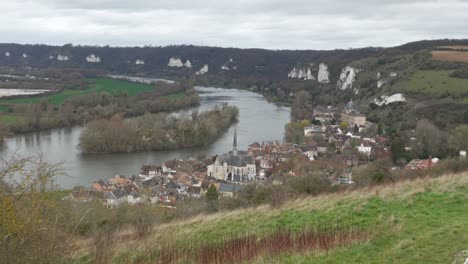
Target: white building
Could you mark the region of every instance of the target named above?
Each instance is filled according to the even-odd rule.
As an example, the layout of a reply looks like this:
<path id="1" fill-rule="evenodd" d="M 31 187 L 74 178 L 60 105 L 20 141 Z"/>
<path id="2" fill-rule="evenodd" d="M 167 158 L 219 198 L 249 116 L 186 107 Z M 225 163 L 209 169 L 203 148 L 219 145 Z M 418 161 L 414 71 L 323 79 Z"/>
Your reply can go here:
<path id="1" fill-rule="evenodd" d="M 233 181 L 239 182 L 249 180 L 254 180 L 256 175 L 256 166 L 253 157 L 246 152 L 242 151 L 237 151 L 237 134 L 235 131 L 233 145 L 233 150 L 227 154 L 222 155 L 216 157 L 214 163 L 208 166 L 207 167 L 207 175 L 214 178 L 222 180 Z"/>

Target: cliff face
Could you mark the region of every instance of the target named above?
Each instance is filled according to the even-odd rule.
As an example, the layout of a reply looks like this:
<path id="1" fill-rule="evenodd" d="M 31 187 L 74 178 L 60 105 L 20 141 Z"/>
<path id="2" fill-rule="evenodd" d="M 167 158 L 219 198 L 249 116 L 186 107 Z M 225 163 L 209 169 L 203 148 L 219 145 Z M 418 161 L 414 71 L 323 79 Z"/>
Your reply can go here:
<path id="1" fill-rule="evenodd" d="M 312 62 L 315 66 L 322 62 L 338 64 L 343 66 L 355 60 L 378 54 L 383 49 L 371 48 L 351 50 L 316 51 L 302 51 L 250 49 L 186 46 L 148 47 L 116 47 L 76 46 L 70 45 L 60 46 L 5 44 L 0 44 L 0 67 L 62 68 L 80 68 L 104 70 L 117 74 L 133 74 L 150 75 L 163 78 L 184 78 L 194 75 L 198 72 L 207 75 L 216 75 L 223 74 L 224 78 L 251 78 L 276 81 L 288 79 L 288 72 L 294 78 L 302 80 L 315 80 L 318 76 L 323 84 L 327 82 L 327 67 L 324 63 L 320 68 L 310 66 Z M 210 71 L 206 71 L 205 65 L 209 65 Z M 305 64 L 309 65 L 305 67 L 297 67 Z"/>

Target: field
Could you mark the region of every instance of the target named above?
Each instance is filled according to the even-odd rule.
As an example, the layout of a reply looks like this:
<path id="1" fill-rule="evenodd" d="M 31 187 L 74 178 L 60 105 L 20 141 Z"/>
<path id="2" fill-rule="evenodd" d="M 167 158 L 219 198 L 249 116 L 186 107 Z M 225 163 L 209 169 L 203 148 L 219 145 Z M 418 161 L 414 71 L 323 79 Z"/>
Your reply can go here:
<path id="1" fill-rule="evenodd" d="M 310 197 L 289 202 L 279 209 L 273 209 L 268 206 L 200 216 L 184 221 L 157 226 L 145 243 L 131 235 L 132 230 L 122 230 L 115 239 L 116 244 L 114 263 L 155 263 L 150 259 L 144 259 L 149 254 L 145 244 L 154 247 L 175 240 L 181 245 L 214 241 L 227 237 L 238 236 L 244 234 L 255 234 L 259 237 L 267 236 L 279 228 L 286 228 L 294 232 L 299 232 L 306 226 L 321 222 L 333 223 L 342 219 L 356 227 L 373 234 L 368 242 L 362 242 L 332 249 L 326 252 L 305 252 L 287 251 L 279 255 L 261 255 L 254 259 L 253 263 L 451 263 L 455 255 L 461 251 L 468 249 L 468 226 L 466 222 L 468 218 L 468 173 L 453 175 L 446 175 L 439 178 L 427 178 L 342 193 Z M 86 247 L 86 241 L 76 241 L 82 248 L 75 253 L 76 263 L 91 263 L 91 258 Z"/>
<path id="2" fill-rule="evenodd" d="M 90 84 L 88 89 L 84 90 L 65 90 L 56 94 L 51 95 L 47 96 L 41 96 L 28 98 L 12 99 L 6 99 L 0 100 L 0 111 L 5 110 L 7 104 L 24 103 L 38 102 L 42 100 L 46 100 L 55 105 L 61 104 L 68 98 L 75 96 L 87 94 L 92 93 L 97 93 L 106 92 L 112 95 L 116 95 L 120 93 L 126 93 L 130 96 L 136 95 L 136 94 L 155 89 L 154 85 L 134 83 L 126 81 L 102 78 L 90 78 L 88 80 Z"/>
<path id="3" fill-rule="evenodd" d="M 441 51 L 432 51 L 432 58 L 435 60 L 445 61 L 464 62 L 468 63 L 468 51 L 445 51 L 439 50 Z"/>
<path id="4" fill-rule="evenodd" d="M 395 84 L 394 87 L 398 88 L 402 91 L 406 91 L 410 93 L 418 93 L 430 95 L 434 96 L 449 95 L 455 97 L 459 97 L 461 96 L 466 97 L 468 93 L 468 79 L 459 78 L 451 77 L 450 75 L 453 71 L 443 70 L 430 70 L 426 71 L 417 71 L 411 76 L 409 80 L 405 80 Z"/>
<path id="5" fill-rule="evenodd" d="M 468 50 L 468 46 L 459 46 L 461 45 L 457 46 L 456 45 L 454 46 L 444 46 L 438 47 L 444 49 L 460 50 Z"/>

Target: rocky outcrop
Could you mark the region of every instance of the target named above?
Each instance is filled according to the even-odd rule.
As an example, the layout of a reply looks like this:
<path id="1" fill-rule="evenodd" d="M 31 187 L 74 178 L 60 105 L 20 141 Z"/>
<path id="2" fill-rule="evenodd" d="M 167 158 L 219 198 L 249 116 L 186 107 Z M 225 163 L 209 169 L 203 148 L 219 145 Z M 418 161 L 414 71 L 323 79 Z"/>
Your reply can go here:
<path id="1" fill-rule="evenodd" d="M 195 73 L 197 75 L 203 75 L 207 73 L 209 69 L 208 64 L 205 64 L 200 70 Z"/>
<path id="2" fill-rule="evenodd" d="M 191 68 L 192 66 L 190 61 L 188 59 L 184 64 L 180 58 L 171 57 L 169 60 L 168 65 L 170 67 L 174 67 L 179 68 L 186 67 Z"/>
<path id="3" fill-rule="evenodd" d="M 144 60 L 136 60 L 135 63 L 137 65 L 144 65 L 145 64 Z"/>
<path id="4" fill-rule="evenodd" d="M 5 56 L 8 57 L 10 56 L 10 53 L 9 52 L 5 52 Z"/>
<path id="5" fill-rule="evenodd" d="M 306 68 L 298 68 L 294 67 L 288 74 L 288 78 L 298 79 L 309 80 L 315 80 L 315 78 L 312 74 L 311 69 L 310 67 Z"/>
<path id="6" fill-rule="evenodd" d="M 57 57 L 57 60 L 62 61 L 68 61 L 69 59 L 69 57 L 65 55 L 60 55 L 60 53 Z"/>
<path id="7" fill-rule="evenodd" d="M 317 79 L 319 83 L 328 83 L 330 82 L 329 77 L 329 73 L 327 64 L 321 63 L 320 62 L 318 75 Z"/>
<path id="8" fill-rule="evenodd" d="M 23 53 L 22 56 L 23 58 L 27 58 L 29 56 L 25 53 Z"/>
<path id="9" fill-rule="evenodd" d="M 238 67 L 234 65 L 234 61 L 231 57 L 225 64 L 221 66 L 221 70 L 224 70 L 228 71 L 232 69 L 232 70 L 236 70 L 237 68 Z"/>
<path id="10" fill-rule="evenodd" d="M 360 71 L 349 66 L 346 66 L 342 71 L 340 75 L 340 77 L 337 83 L 338 88 L 342 90 L 344 90 L 351 89 L 353 86 L 354 81 L 355 83 L 357 73 Z"/>
<path id="11" fill-rule="evenodd" d="M 86 61 L 92 63 L 100 63 L 102 61 L 101 58 L 93 54 L 90 55 L 86 57 Z"/>
<path id="12" fill-rule="evenodd" d="M 172 58 L 169 59 L 168 66 L 171 67 L 175 67 L 179 68 L 184 66 L 184 65 L 181 59 L 177 58 L 170 57 Z"/>
<path id="13" fill-rule="evenodd" d="M 380 88 L 386 84 L 386 81 L 384 80 L 378 80 L 377 83 L 377 88 Z"/>
<path id="14" fill-rule="evenodd" d="M 388 96 L 386 96 L 384 95 L 378 98 L 376 98 L 371 102 L 379 106 L 382 106 L 397 102 L 406 102 L 406 99 L 403 94 L 399 93 Z"/>

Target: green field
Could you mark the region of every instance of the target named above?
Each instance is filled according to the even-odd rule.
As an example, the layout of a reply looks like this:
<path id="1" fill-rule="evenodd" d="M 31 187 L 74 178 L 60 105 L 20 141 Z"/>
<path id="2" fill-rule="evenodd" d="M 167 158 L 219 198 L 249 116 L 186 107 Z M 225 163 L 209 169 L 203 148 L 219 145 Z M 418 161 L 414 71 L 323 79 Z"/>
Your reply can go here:
<path id="1" fill-rule="evenodd" d="M 3 124 L 10 124 L 15 123 L 18 119 L 19 118 L 15 115 L 4 114 L 0 114 L 0 122 Z"/>
<path id="2" fill-rule="evenodd" d="M 448 175 L 435 179 L 420 179 L 409 182 L 399 182 L 394 185 L 380 186 L 374 188 L 307 198 L 289 202 L 279 209 L 273 209 L 268 206 L 209 215 L 203 215 L 184 221 L 156 227 L 147 244 L 156 246 L 168 238 L 180 241 L 180 243 L 210 241 L 225 237 L 253 232 L 260 234 L 270 232 L 279 227 L 289 228 L 293 230 L 299 230 L 306 225 L 312 225 L 318 221 L 332 222 L 338 219 L 346 219 L 354 225 L 362 227 L 373 234 L 369 242 L 359 243 L 346 248 L 337 248 L 325 253 L 310 253 L 302 254 L 291 252 L 277 257 L 261 256 L 254 263 L 451 263 L 454 256 L 459 252 L 468 248 L 468 173 L 454 175 Z M 127 250 L 120 251 L 114 258 L 114 263 L 130 263 L 139 256 L 143 256 L 148 253 L 142 249 L 142 241 L 124 239 L 118 240 L 121 244 L 117 247 Z M 77 263 L 89 263 L 88 250 L 85 249 Z"/>
<path id="3" fill-rule="evenodd" d="M 135 83 L 121 80 L 117 80 L 104 78 L 92 78 L 88 79 L 90 84 L 88 89 L 82 90 L 65 90 L 56 94 L 45 96 L 41 96 L 28 98 L 12 99 L 8 99 L 0 100 L 0 104 L 4 105 L 0 109 L 0 111 L 6 111 L 6 104 L 27 103 L 38 102 L 42 100 L 46 100 L 52 104 L 57 105 L 61 104 L 68 98 L 75 96 L 88 94 L 93 93 L 97 93 L 106 92 L 112 95 L 117 95 L 122 93 L 126 93 L 130 96 L 155 89 L 154 85 Z"/>
<path id="4" fill-rule="evenodd" d="M 468 92 L 468 79 L 450 77 L 450 74 L 454 71 L 442 70 L 430 70 L 426 71 L 416 71 L 409 80 L 405 80 L 394 85 L 398 88 L 411 93 L 419 93 L 431 95 L 436 96 L 447 95 L 447 94 L 455 97 L 460 96 L 465 96 Z"/>

